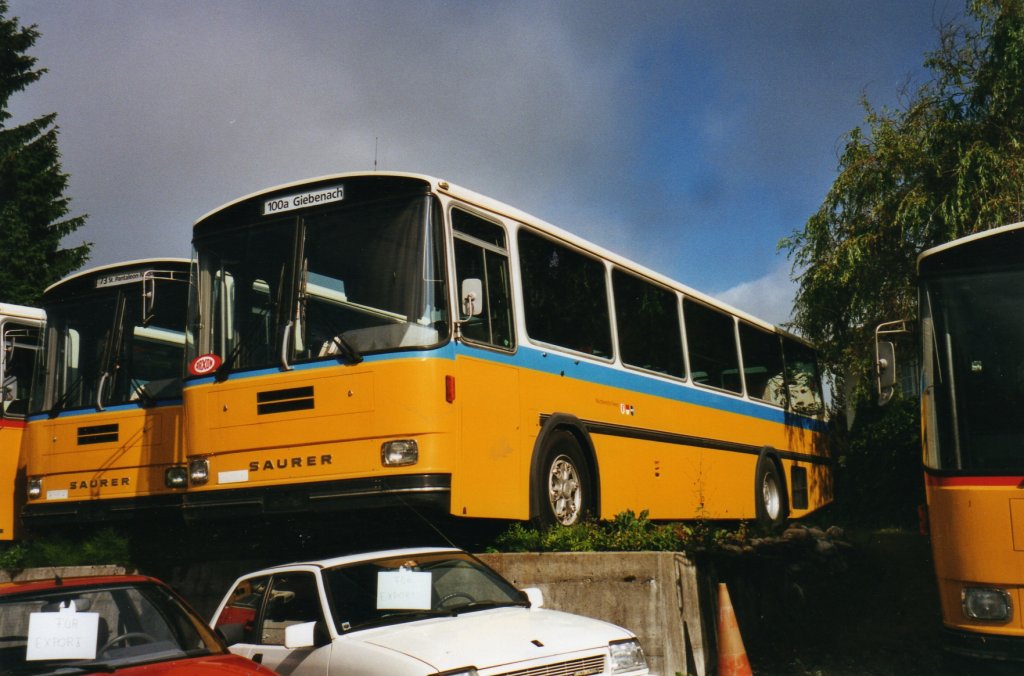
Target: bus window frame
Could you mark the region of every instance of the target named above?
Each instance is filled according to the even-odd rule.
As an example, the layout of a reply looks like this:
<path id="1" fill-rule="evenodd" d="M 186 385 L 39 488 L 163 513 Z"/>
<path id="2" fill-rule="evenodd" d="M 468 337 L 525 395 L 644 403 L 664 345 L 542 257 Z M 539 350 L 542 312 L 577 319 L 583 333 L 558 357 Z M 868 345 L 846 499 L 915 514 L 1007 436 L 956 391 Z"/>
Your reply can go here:
<path id="1" fill-rule="evenodd" d="M 608 260 L 553 234 L 528 226 L 521 226 L 515 231 L 514 248 L 515 274 L 519 281 L 517 289 L 519 295 L 518 302 L 522 307 L 523 318 L 522 323 L 523 334 L 528 342 L 539 348 L 594 360 L 606 364 L 621 363 L 618 357 L 617 337 L 613 318 L 614 314 L 610 275 L 611 264 Z M 531 334 L 528 327 L 528 312 L 526 306 L 525 286 L 523 282 L 522 253 L 519 236 L 524 232 L 535 237 L 552 243 L 600 265 L 603 273 L 605 295 L 604 299 L 607 315 L 606 325 L 608 330 L 610 353 L 607 357 L 538 339 Z"/>
<path id="2" fill-rule="evenodd" d="M 484 211 L 464 202 L 450 200 L 440 201 L 444 211 L 450 272 L 449 311 L 451 330 L 456 332 L 459 342 L 477 348 L 514 356 L 518 351 L 521 343 L 520 334 L 526 332 L 520 330 L 518 306 L 522 297 L 521 287 L 517 285 L 517 265 L 518 257 L 514 253 L 511 245 L 517 234 L 520 224 L 510 225 L 494 214 Z M 496 344 L 467 337 L 461 330 L 462 319 L 461 292 L 459 281 L 458 263 L 455 251 L 456 239 L 496 254 L 504 256 L 507 264 L 508 301 L 510 316 L 509 329 L 512 341 L 511 347 L 505 348 Z M 456 209 L 468 215 L 492 224 L 500 228 L 505 236 L 505 249 L 460 231 L 456 231 L 452 214 Z M 485 293 L 489 287 L 484 283 Z"/>

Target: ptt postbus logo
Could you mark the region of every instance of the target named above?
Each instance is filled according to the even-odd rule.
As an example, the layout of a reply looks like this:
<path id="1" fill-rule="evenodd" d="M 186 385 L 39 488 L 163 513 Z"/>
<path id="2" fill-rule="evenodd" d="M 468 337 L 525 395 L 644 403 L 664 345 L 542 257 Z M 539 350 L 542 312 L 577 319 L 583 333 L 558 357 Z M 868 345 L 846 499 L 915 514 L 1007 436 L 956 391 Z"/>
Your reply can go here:
<path id="1" fill-rule="evenodd" d="M 621 415 L 628 416 L 635 416 L 635 407 L 630 404 L 620 403 L 620 411 Z"/>
<path id="2" fill-rule="evenodd" d="M 215 371 L 221 366 L 222 362 L 221 358 L 217 355 L 212 353 L 199 356 L 192 360 L 189 366 L 189 370 L 192 375 L 200 376 L 209 374 Z"/>

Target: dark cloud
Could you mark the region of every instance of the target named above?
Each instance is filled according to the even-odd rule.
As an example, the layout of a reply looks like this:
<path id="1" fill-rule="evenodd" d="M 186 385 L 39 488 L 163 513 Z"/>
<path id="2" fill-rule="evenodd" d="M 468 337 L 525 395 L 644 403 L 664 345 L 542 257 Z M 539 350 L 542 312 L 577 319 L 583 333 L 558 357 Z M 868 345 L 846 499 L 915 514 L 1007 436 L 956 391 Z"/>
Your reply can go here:
<path id="1" fill-rule="evenodd" d="M 187 255 L 191 222 L 226 201 L 271 185 L 337 171 L 381 169 L 430 172 L 510 203 L 706 291 L 715 292 L 768 276 L 780 267 L 774 245 L 814 211 L 834 177 L 836 140 L 864 118 L 857 99 L 865 90 L 875 101 L 894 102 L 900 83 L 919 72 L 924 51 L 935 46 L 936 15 L 953 12 L 948 1 L 825 3 L 800 0 L 777 2 L 352 2 L 150 1 L 11 0 L 11 12 L 44 34 L 33 53 L 50 73 L 11 101 L 18 120 L 57 110 L 65 170 L 71 174 L 72 207 L 91 216 L 76 238 L 95 241 L 94 264 L 153 255 Z"/>

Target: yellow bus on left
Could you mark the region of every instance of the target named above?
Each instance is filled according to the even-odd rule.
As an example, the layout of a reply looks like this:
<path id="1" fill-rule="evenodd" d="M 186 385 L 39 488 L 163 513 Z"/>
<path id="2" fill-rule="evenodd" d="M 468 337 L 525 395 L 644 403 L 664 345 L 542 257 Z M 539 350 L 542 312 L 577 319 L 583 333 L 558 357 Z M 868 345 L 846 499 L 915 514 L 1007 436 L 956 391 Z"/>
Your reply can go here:
<path id="1" fill-rule="evenodd" d="M 22 448 L 31 375 L 45 314 L 40 308 L 0 303 L 0 345 L 4 346 L 0 354 L 0 381 L 2 385 L 2 411 L 0 415 L 0 496 L 0 541 L 10 541 L 18 538 L 20 534 L 18 515 L 24 502 L 26 458 Z"/>
<path id="2" fill-rule="evenodd" d="M 26 497 L 21 519 L 26 527 L 105 522 L 180 513 L 181 494 L 187 482 L 181 428 L 181 384 L 190 265 L 188 259 L 164 258 L 122 262 L 71 275 L 45 290 L 41 305 L 48 318 L 36 360 L 25 428 Z"/>

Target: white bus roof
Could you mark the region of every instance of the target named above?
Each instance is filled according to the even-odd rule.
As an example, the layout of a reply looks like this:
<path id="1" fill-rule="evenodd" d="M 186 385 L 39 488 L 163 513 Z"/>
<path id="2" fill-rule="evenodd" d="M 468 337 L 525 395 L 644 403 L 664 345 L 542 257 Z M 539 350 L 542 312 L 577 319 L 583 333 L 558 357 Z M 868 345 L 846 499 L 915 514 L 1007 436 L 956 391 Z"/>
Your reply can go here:
<path id="1" fill-rule="evenodd" d="M 643 266 L 508 204 L 433 176 L 407 172 L 349 172 L 319 176 L 287 183 L 260 190 L 228 202 L 195 220 L 193 227 L 210 216 L 232 206 L 265 194 L 317 182 L 376 176 L 416 179 L 428 183 L 434 192 L 450 196 L 520 222 L 615 264 L 682 293 L 689 297 L 722 309 L 750 323 L 794 338 L 804 343 L 806 339 L 687 286 L 678 281 Z"/>
<path id="2" fill-rule="evenodd" d="M 952 249 L 971 242 L 1002 234 L 1007 232 L 1024 228 L 1024 222 L 1020 222 L 977 232 L 951 241 L 928 249 L 920 253 L 917 259 L 917 268 L 920 269 L 921 263 L 924 259 L 947 250 Z"/>
<path id="3" fill-rule="evenodd" d="M 130 267 L 135 267 L 145 265 L 157 265 L 171 263 L 177 263 L 190 264 L 190 260 L 186 258 L 168 257 L 166 258 L 148 258 L 114 263 L 95 267 L 73 273 L 52 284 L 45 289 L 44 293 L 48 293 L 53 289 L 75 279 L 93 274 L 98 272 L 123 269 Z"/>
<path id="4" fill-rule="evenodd" d="M 40 322 L 45 321 L 45 313 L 42 309 L 33 307 L 18 305 L 14 304 L 0 303 L 0 317 L 7 318 L 31 320 Z"/>

